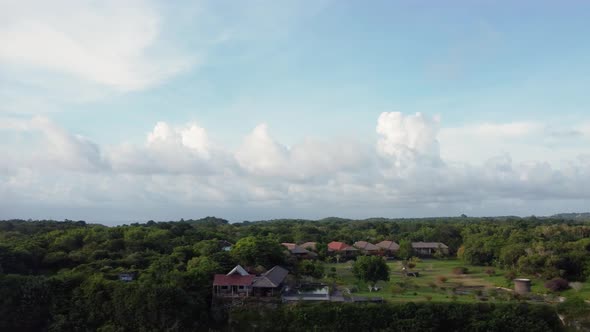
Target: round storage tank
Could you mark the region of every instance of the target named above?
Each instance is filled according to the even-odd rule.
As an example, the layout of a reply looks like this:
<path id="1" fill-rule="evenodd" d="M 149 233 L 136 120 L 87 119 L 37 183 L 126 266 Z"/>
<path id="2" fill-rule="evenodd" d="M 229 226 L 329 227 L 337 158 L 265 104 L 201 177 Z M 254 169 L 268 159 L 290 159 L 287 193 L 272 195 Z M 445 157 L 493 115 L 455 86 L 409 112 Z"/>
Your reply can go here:
<path id="1" fill-rule="evenodd" d="M 518 278 L 519 279 L 514 279 L 514 289 L 517 294 L 526 294 L 530 293 L 531 289 L 531 281 L 530 279 Z"/>

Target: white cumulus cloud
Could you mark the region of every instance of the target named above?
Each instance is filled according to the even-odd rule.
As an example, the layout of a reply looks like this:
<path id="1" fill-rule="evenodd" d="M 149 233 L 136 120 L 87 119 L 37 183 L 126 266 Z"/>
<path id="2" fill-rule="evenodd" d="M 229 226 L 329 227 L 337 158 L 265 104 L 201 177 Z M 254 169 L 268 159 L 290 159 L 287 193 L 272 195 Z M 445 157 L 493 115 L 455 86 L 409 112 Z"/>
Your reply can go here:
<path id="1" fill-rule="evenodd" d="M 161 18 L 149 2 L 138 0 L 126 1 L 123 7 L 119 1 L 102 1 L 98 2 L 63 0 L 47 2 L 29 1 L 0 2 L 0 63 L 23 71 L 12 72 L 30 75 L 29 69 L 37 69 L 71 76 L 78 79 L 106 86 L 121 91 L 139 90 L 159 82 L 190 66 L 193 60 L 174 51 L 163 54 L 153 52 L 153 48 L 159 41 L 159 34 L 161 27 Z"/>
<path id="2" fill-rule="evenodd" d="M 377 139 L 371 146 L 340 138 L 327 139 L 308 138 L 289 147 L 276 140 L 266 124 L 257 125 L 235 150 L 219 146 L 207 131 L 195 121 L 181 125 L 159 122 L 146 134 L 144 143 L 139 144 L 123 143 L 101 146 L 84 137 L 69 132 L 47 118 L 17 119 L 0 119 L 0 134 L 10 143 L 0 146 L 4 158 L 0 168 L 0 207 L 24 213 L 31 209 L 59 208 L 69 212 L 68 204 L 78 209 L 91 209 L 132 212 L 130 206 L 153 206 L 153 213 L 165 211 L 170 215 L 182 211 L 232 208 L 236 211 L 278 211 L 278 216 L 305 211 L 307 216 L 345 215 L 366 216 L 402 211 L 406 214 L 423 215 L 459 214 L 466 211 L 483 214 L 542 213 L 558 212 L 561 207 L 582 207 L 581 202 L 590 199 L 590 154 L 581 153 L 559 167 L 541 158 L 526 160 L 515 158 L 512 150 L 501 153 L 485 148 L 477 162 L 448 160 L 438 151 L 448 144 L 438 119 L 422 114 L 393 113 L 382 113 L 377 120 Z M 514 129 L 508 129 L 502 139 L 516 135 Z M 477 136 L 465 138 L 477 144 L 484 139 Z M 530 136 L 539 134 L 534 132 L 524 136 L 524 142 Z"/>
<path id="3" fill-rule="evenodd" d="M 257 175 L 288 175 L 288 149 L 274 140 L 270 135 L 266 124 L 260 124 L 248 135 L 244 139 L 242 144 L 235 153 L 235 157 L 241 166 L 248 171 Z"/>
<path id="4" fill-rule="evenodd" d="M 404 159 L 412 158 L 416 156 L 427 156 L 438 157 L 439 151 L 439 146 L 437 138 L 438 132 L 438 120 L 419 113 L 412 115 L 405 115 L 400 112 L 384 112 L 379 116 L 376 131 L 381 136 L 377 143 L 377 150 L 381 155 L 395 158 L 399 164 L 404 163 Z"/>
<path id="5" fill-rule="evenodd" d="M 267 124 L 260 124 L 248 135 L 244 139 L 241 145 L 235 153 L 235 157 L 241 167 L 246 171 L 256 176 L 271 177 L 282 177 L 297 181 L 322 181 L 326 181 L 325 175 L 333 176 L 343 172 L 355 172 L 364 165 L 368 165 L 371 161 L 371 156 L 364 151 L 359 143 L 354 141 L 343 139 L 333 142 L 323 141 L 309 138 L 290 147 L 285 146 L 275 140 L 270 134 Z"/>

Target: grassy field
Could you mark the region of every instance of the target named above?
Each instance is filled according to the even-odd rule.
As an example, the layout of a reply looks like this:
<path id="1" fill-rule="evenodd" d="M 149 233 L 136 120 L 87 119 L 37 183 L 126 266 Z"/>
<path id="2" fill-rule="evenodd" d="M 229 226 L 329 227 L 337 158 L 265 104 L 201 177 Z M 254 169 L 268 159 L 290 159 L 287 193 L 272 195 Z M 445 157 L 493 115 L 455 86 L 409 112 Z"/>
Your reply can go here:
<path id="1" fill-rule="evenodd" d="M 390 302 L 427 301 L 446 302 L 450 301 L 465 302 L 476 302 L 480 301 L 495 302 L 507 301 L 511 298 L 508 293 L 495 291 L 495 287 L 513 288 L 512 283 L 507 280 L 504 275 L 505 271 L 497 268 L 465 265 L 461 261 L 454 259 L 439 260 L 433 259 L 427 259 L 417 263 L 413 271 L 419 271 L 420 277 L 404 277 L 401 273 L 402 264 L 398 261 L 388 262 L 391 273 L 389 282 L 377 282 L 379 290 L 370 292 L 367 284 L 357 281 L 352 272 L 352 262 L 326 265 L 326 271 L 335 266 L 338 277 L 336 281 L 340 288 L 352 290 L 352 295 L 357 296 L 382 297 Z M 580 291 L 569 290 L 560 294 L 567 297 L 576 294 L 590 300 L 590 284 L 585 283 Z M 543 294 L 547 292 L 541 280 L 533 279 L 532 292 L 539 294 Z M 468 273 L 464 275 L 457 275 L 452 272 L 455 267 L 468 267 Z M 493 275 L 485 272 L 490 270 L 494 270 Z"/>

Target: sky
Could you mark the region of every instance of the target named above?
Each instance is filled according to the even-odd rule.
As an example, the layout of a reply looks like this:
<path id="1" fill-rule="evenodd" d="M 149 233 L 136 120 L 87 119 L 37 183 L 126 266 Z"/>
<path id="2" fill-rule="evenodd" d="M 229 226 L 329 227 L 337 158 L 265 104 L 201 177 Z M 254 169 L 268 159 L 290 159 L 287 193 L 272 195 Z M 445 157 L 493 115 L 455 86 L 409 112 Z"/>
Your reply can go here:
<path id="1" fill-rule="evenodd" d="M 536 215 L 590 211 L 590 1 L 399 1 L 259 0 L 172 1 L 16 1 L 0 0 L 0 218 L 71 219 L 114 224 L 133 221 L 193 219 L 213 215 L 235 221 L 279 218 L 368 217 L 394 217 Z"/>

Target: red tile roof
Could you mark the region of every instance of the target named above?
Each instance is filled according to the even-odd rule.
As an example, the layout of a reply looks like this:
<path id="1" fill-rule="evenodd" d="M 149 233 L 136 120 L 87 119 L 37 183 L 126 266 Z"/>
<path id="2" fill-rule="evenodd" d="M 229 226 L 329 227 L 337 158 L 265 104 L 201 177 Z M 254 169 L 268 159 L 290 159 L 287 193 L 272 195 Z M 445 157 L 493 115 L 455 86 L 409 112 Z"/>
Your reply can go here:
<path id="1" fill-rule="evenodd" d="M 215 274 L 214 279 L 213 286 L 250 286 L 252 283 L 255 276 L 253 275 L 244 275 L 244 276 L 237 274 L 228 275 L 222 274 Z"/>
<path id="2" fill-rule="evenodd" d="M 346 243 L 335 241 L 328 243 L 328 249 L 331 251 L 341 251 L 352 250 L 356 250 Z"/>

